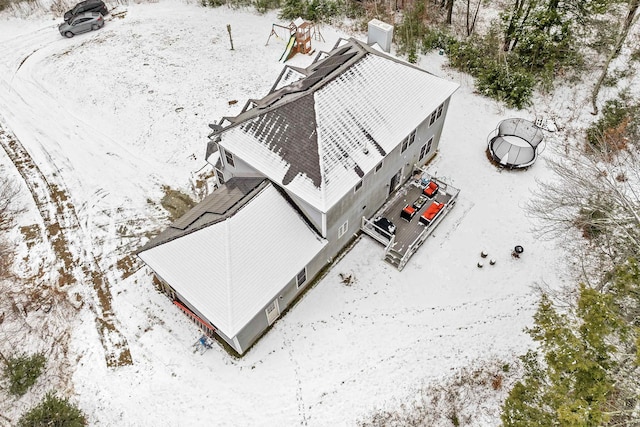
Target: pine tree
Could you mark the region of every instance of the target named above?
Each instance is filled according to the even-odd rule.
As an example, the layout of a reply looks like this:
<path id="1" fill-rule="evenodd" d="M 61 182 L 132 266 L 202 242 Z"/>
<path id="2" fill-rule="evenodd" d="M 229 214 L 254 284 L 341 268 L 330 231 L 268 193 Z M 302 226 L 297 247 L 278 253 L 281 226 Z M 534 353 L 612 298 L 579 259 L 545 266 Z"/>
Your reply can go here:
<path id="1" fill-rule="evenodd" d="M 293 20 L 299 17 L 305 18 L 306 14 L 307 4 L 305 0 L 285 0 L 280 12 L 279 17 L 283 19 L 288 19 Z"/>
<path id="2" fill-rule="evenodd" d="M 579 297 L 573 313 L 559 313 L 548 296 L 543 295 L 534 319 L 535 326 L 527 331 L 538 344 L 543 359 L 539 361 L 534 353 L 529 353 L 525 361 L 526 376 L 511 391 L 503 408 L 502 420 L 506 426 L 548 425 L 577 426 L 599 426 L 607 423 L 611 416 L 606 411 L 607 402 L 614 388 L 613 368 L 617 365 L 613 357 L 617 348 L 609 341 L 616 338 L 623 329 L 619 312 L 611 295 L 581 286 Z"/>
<path id="3" fill-rule="evenodd" d="M 86 425 L 86 419 L 82 412 L 74 405 L 69 403 L 67 399 L 57 397 L 52 393 L 48 393 L 45 397 L 42 402 L 30 410 L 21 417 L 18 422 L 18 427 L 44 427 L 53 426 L 76 427 L 81 427 Z"/>

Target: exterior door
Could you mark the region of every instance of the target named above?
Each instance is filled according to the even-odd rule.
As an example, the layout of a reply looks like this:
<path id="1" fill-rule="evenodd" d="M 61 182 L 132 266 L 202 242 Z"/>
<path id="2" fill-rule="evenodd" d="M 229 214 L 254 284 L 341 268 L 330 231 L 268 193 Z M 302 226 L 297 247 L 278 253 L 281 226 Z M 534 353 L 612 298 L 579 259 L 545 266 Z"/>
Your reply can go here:
<path id="1" fill-rule="evenodd" d="M 280 313 L 278 300 L 277 298 L 273 300 L 273 301 L 265 310 L 268 322 L 269 326 L 270 325 L 279 317 Z"/>
<path id="2" fill-rule="evenodd" d="M 402 169 L 400 169 L 397 174 L 394 175 L 391 179 L 389 189 L 389 195 L 397 188 L 401 180 L 402 173 Z"/>

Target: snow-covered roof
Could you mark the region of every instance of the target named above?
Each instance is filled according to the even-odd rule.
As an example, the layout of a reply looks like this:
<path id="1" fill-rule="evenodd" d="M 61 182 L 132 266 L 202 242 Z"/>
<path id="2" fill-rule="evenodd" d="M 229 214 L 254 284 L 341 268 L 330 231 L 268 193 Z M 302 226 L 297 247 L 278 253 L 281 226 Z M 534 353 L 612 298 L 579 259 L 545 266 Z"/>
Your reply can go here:
<path id="1" fill-rule="evenodd" d="M 214 135 L 222 146 L 254 167 L 270 179 L 304 200 L 322 212 L 326 212 L 348 192 L 414 129 L 456 91 L 458 84 L 435 76 L 410 64 L 385 54 L 353 38 L 332 50 L 331 54 L 308 67 L 304 79 L 301 72 L 281 73 L 281 80 L 292 81 L 284 87 L 277 81 L 272 92 L 255 103 L 254 107 L 230 120 L 231 124 Z"/>
<path id="2" fill-rule="evenodd" d="M 326 244 L 310 227 L 300 215 L 270 182 L 260 180 L 261 184 L 255 187 L 257 194 L 251 193 L 251 200 L 245 200 L 233 214 L 175 238 L 142 249 L 139 253 L 140 258 L 219 329 L 225 335 L 233 337 L 262 309 L 269 303 L 286 284 L 296 276 Z"/>

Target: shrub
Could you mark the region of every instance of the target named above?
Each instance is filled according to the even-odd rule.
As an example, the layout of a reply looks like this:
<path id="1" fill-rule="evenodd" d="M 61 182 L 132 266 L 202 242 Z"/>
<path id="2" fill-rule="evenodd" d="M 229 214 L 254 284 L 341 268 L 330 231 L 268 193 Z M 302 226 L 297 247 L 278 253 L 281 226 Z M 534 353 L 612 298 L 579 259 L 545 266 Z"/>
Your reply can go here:
<path id="1" fill-rule="evenodd" d="M 536 82 L 535 76 L 523 68 L 519 63 L 518 57 L 513 54 L 498 54 L 495 48 L 496 42 L 494 33 L 484 37 L 473 37 L 461 42 L 450 39 L 445 39 L 445 50 L 448 54 L 452 66 L 477 78 L 476 85 L 478 90 L 486 96 L 505 102 L 509 107 L 522 108 L 529 104 Z"/>
<path id="2" fill-rule="evenodd" d="M 42 401 L 36 406 L 27 412 L 18 420 L 18 427 L 44 427 L 53 426 L 76 427 L 81 427 L 86 425 L 86 419 L 84 415 L 77 406 L 69 403 L 67 399 L 59 398 L 52 393 L 48 393 Z"/>
<path id="3" fill-rule="evenodd" d="M 636 103 L 623 93 L 619 99 L 609 100 L 606 102 L 602 110 L 602 117 L 588 128 L 586 132 L 586 138 L 591 148 L 594 148 L 600 151 L 605 150 L 611 150 L 615 151 L 626 148 L 627 141 L 637 141 L 640 136 L 640 103 Z"/>
<path id="4" fill-rule="evenodd" d="M 503 101 L 510 107 L 514 107 L 519 109 L 529 104 L 535 84 L 535 80 L 532 75 L 521 69 L 512 70 L 508 65 L 496 62 L 490 64 L 478 74 L 477 86 L 480 92 L 493 98 Z"/>
<path id="5" fill-rule="evenodd" d="M 280 7 L 280 1 L 278 0 L 256 0 L 255 2 L 255 6 L 256 10 L 260 13 L 265 13 L 270 10 L 276 9 Z"/>
<path id="6" fill-rule="evenodd" d="M 417 49 L 420 45 L 423 37 L 427 30 L 427 28 L 424 22 L 426 9 L 424 2 L 417 2 L 404 10 L 403 19 L 396 27 L 394 32 L 394 36 L 397 43 L 399 52 L 415 57 L 417 53 Z M 409 60 L 411 61 L 411 56 Z"/>
<path id="7" fill-rule="evenodd" d="M 447 52 L 449 52 L 452 45 L 456 42 L 455 38 L 446 32 L 438 29 L 434 30 L 430 29 L 427 29 L 425 34 L 422 39 L 422 49 L 423 53 L 427 53 L 435 49 L 442 49 Z"/>
<path id="8" fill-rule="evenodd" d="M 292 20 L 298 17 L 302 17 L 306 12 L 307 5 L 305 0 L 285 0 L 280 11 L 279 18 L 284 19 L 288 19 Z"/>
<path id="9" fill-rule="evenodd" d="M 4 372 L 9 381 L 9 393 L 15 396 L 21 396 L 25 394 L 30 387 L 34 385 L 37 379 L 41 374 L 46 362 L 46 360 L 43 354 L 37 354 L 30 356 L 24 355 L 10 358 L 6 360 L 6 364 Z"/>

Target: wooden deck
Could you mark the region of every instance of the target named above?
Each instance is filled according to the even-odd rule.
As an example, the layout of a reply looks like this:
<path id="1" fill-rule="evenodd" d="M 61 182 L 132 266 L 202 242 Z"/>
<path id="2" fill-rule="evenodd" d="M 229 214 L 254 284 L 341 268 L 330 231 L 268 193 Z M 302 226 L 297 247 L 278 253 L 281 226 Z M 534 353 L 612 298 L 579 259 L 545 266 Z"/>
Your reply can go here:
<path id="1" fill-rule="evenodd" d="M 409 259 L 438 225 L 455 204 L 459 190 L 436 178 L 423 174 L 421 178 L 409 180 L 404 186 L 397 190 L 383 207 L 370 219 L 363 218 L 361 230 L 385 246 L 385 259 L 400 270 L 405 266 Z M 439 186 L 438 192 L 431 198 L 427 198 L 424 204 L 418 209 L 410 220 L 400 217 L 405 206 L 411 206 L 422 196 L 425 185 L 430 179 L 435 181 Z M 379 216 L 387 217 L 396 227 L 395 234 L 390 239 L 383 233 L 377 232 L 372 220 Z M 420 221 L 420 217 L 434 201 L 440 203 L 444 203 L 444 208 L 427 225 Z"/>

